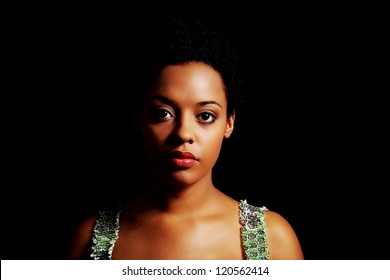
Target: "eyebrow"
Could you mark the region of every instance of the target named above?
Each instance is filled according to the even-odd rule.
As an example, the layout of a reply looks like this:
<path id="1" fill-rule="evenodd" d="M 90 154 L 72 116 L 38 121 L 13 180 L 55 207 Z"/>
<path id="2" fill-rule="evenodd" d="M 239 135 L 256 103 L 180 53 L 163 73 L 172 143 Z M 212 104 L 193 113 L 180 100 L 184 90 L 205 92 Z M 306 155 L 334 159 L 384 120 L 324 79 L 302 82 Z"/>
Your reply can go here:
<path id="1" fill-rule="evenodd" d="M 170 105 L 175 105 L 175 102 L 174 102 L 170 99 L 163 96 L 160 96 L 156 95 L 147 100 L 147 101 L 151 101 L 156 100 L 166 103 Z M 206 101 L 201 101 L 197 103 L 200 106 L 211 105 L 215 105 L 221 108 L 222 110 L 222 106 L 217 102 L 212 100 L 204 100 Z"/>

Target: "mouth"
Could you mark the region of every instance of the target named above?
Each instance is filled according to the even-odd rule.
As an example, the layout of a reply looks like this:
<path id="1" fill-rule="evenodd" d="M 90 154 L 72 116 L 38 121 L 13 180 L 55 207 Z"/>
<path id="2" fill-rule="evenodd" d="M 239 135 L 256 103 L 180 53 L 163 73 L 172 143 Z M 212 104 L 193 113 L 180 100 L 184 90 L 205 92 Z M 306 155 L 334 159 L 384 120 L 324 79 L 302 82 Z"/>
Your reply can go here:
<path id="1" fill-rule="evenodd" d="M 198 161 L 197 159 L 192 153 L 188 152 L 175 151 L 175 152 L 170 153 L 169 156 L 170 161 L 173 165 L 175 167 L 183 169 L 187 169 L 190 168 L 195 165 Z"/>

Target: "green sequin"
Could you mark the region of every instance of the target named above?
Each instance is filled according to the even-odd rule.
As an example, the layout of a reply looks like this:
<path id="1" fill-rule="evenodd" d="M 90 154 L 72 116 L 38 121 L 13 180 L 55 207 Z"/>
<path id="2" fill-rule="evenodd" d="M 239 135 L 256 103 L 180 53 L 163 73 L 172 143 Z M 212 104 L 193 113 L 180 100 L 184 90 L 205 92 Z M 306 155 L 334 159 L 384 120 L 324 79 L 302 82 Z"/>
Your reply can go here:
<path id="1" fill-rule="evenodd" d="M 264 210 L 268 209 L 265 207 L 257 207 L 247 204 L 246 200 L 242 200 L 240 203 L 240 221 L 242 225 L 241 232 L 242 243 L 244 248 L 245 255 L 248 260 L 265 260 L 269 258 L 268 246 L 267 239 L 266 229 L 266 225 L 264 220 L 265 216 Z"/>

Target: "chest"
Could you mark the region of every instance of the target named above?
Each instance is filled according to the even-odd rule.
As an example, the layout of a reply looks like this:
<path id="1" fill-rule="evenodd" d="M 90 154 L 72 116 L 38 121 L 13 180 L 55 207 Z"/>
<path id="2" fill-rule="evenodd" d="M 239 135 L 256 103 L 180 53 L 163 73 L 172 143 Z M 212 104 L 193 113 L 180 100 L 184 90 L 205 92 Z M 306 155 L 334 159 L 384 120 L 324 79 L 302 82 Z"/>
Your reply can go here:
<path id="1" fill-rule="evenodd" d="M 178 224 L 174 226 L 161 224 L 150 224 L 137 227 L 129 225 L 122 225 L 119 237 L 113 249 L 112 259 L 214 259 L 243 259 L 244 257 L 241 243 L 240 232 L 240 225 L 223 221 L 198 224 Z"/>
<path id="2" fill-rule="evenodd" d="M 176 222 L 169 225 L 158 223 L 120 223 L 120 216 L 121 210 L 115 209 L 103 209 L 94 226 L 92 239 L 93 243 L 90 256 L 94 259 L 209 259 L 247 259 L 252 260 L 269 259 L 266 226 L 264 220 L 266 208 L 250 206 L 245 200 L 240 202 L 240 222 L 232 215 L 227 215 L 228 220 L 213 218 L 212 222 L 196 224 L 190 223 L 185 224 Z"/>

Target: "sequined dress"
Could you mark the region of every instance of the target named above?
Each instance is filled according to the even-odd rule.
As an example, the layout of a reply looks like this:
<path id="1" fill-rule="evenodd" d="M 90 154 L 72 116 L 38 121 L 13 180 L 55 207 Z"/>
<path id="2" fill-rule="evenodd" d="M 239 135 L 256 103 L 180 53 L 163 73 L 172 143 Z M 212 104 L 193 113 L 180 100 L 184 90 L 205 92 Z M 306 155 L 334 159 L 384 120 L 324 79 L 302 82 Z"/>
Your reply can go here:
<path id="1" fill-rule="evenodd" d="M 241 225 L 241 239 L 245 254 L 247 260 L 265 260 L 269 258 L 268 245 L 267 240 L 266 225 L 264 220 L 266 207 L 258 207 L 248 204 L 246 200 L 241 200 L 239 206 L 239 217 Z M 100 216 L 97 220 L 94 229 L 92 238 L 93 242 L 91 258 L 97 260 L 111 260 L 115 243 L 119 235 L 119 220 L 122 209 L 119 207 L 114 209 L 103 209 L 99 212 Z"/>

